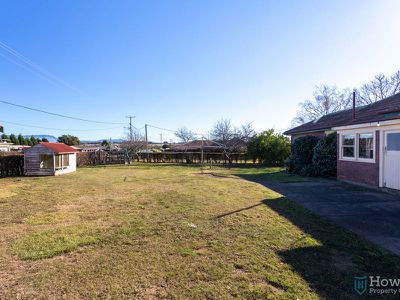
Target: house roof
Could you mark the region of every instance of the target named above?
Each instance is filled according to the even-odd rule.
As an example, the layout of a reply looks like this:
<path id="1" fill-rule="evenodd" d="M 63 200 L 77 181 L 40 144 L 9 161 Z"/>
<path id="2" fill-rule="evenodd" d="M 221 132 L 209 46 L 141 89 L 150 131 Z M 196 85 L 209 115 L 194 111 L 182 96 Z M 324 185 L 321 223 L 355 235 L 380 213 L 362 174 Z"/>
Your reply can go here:
<path id="1" fill-rule="evenodd" d="M 368 123 L 391 120 L 400 119 L 400 93 L 374 103 L 356 108 L 355 118 L 353 118 L 353 110 L 351 109 L 344 110 L 326 115 L 318 119 L 301 125 L 284 132 L 284 134 L 289 135 L 320 131 L 330 130 L 335 127 L 353 125 Z"/>
<path id="2" fill-rule="evenodd" d="M 77 152 L 77 150 L 63 143 L 42 142 L 41 142 L 40 144 L 47 148 L 55 153 L 72 153 Z"/>
<path id="3" fill-rule="evenodd" d="M 170 150 L 188 151 L 201 149 L 203 147 L 204 149 L 208 149 L 212 148 L 217 149 L 223 149 L 223 147 L 219 144 L 211 140 L 194 140 L 189 142 L 172 146 Z"/>

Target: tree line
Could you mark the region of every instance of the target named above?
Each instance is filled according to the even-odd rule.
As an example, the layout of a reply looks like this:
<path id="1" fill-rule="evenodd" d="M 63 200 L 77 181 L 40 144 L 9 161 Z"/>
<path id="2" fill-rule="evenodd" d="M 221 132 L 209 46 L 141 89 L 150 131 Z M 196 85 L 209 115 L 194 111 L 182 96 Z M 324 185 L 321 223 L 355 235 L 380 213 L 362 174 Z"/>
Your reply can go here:
<path id="1" fill-rule="evenodd" d="M 33 146 L 41 142 L 49 142 L 48 139 L 44 138 L 40 139 L 41 138 L 36 138 L 33 136 L 29 137 L 25 137 L 21 134 L 16 135 L 12 134 L 8 135 L 4 133 L 0 136 L 2 140 L 6 140 L 13 144 L 18 145 Z M 80 141 L 78 137 L 71 135 L 62 135 L 57 139 L 59 143 L 60 142 L 64 143 L 71 146 L 75 146 L 80 144 Z"/>
<path id="2" fill-rule="evenodd" d="M 371 104 L 396 94 L 400 92 L 400 70 L 391 75 L 378 74 L 373 79 L 366 83 L 355 89 L 346 88 L 341 90 L 334 85 L 328 85 L 326 84 L 314 87 L 313 98 L 299 103 L 299 109 L 297 112 L 297 116 L 293 119 L 292 124 L 294 126 L 300 125 L 319 118 L 322 116 L 352 107 L 352 92 L 356 90 L 356 106 L 362 106 Z"/>
<path id="3" fill-rule="evenodd" d="M 207 135 L 207 138 L 212 140 L 221 146 L 227 158 L 230 159 L 234 153 L 246 151 L 249 158 L 256 162 L 272 166 L 280 166 L 284 164 L 285 160 L 289 157 L 291 146 L 289 138 L 271 129 L 257 133 L 250 123 L 245 123 L 239 126 L 234 126 L 229 119 L 221 119 L 214 124 L 211 130 Z M 199 138 L 203 139 L 205 137 L 196 133 L 185 127 L 181 127 L 174 133 L 181 141 L 186 143 Z"/>
<path id="4" fill-rule="evenodd" d="M 47 142 L 49 141 L 45 138 L 39 139 L 41 138 L 36 138 L 33 136 L 29 137 L 31 138 L 26 138 L 20 134 L 17 136 L 14 134 L 12 134 L 8 135 L 4 133 L 1 135 L 1 139 L 9 141 L 9 142 L 17 145 L 21 145 L 32 146 L 37 144 L 41 142 Z"/>

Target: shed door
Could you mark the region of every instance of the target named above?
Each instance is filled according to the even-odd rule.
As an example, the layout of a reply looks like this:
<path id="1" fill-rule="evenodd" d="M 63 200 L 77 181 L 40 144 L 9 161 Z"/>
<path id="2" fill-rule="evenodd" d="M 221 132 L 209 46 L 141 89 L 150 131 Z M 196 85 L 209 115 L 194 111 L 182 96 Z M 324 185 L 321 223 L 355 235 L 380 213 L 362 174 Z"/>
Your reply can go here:
<path id="1" fill-rule="evenodd" d="M 384 186 L 392 189 L 396 189 L 400 190 L 400 131 L 389 131 L 385 133 L 385 145 L 384 168 Z"/>

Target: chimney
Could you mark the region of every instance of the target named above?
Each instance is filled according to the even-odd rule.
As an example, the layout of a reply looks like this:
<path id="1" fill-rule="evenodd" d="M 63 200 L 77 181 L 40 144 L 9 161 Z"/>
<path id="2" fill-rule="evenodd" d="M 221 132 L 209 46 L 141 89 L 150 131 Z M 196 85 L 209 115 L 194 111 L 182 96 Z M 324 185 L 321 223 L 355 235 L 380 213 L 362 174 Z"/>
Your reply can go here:
<path id="1" fill-rule="evenodd" d="M 353 94 L 353 121 L 356 117 L 356 92 L 354 89 Z"/>

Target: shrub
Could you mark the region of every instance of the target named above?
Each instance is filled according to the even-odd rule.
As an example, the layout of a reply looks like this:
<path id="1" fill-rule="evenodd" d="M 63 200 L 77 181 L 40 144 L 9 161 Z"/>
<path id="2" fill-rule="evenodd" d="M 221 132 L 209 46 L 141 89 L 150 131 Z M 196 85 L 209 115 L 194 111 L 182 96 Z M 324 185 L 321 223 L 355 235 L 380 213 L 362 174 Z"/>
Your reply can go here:
<path id="1" fill-rule="evenodd" d="M 310 165 L 312 165 L 313 161 L 314 149 L 320 139 L 315 136 L 306 136 L 298 138 L 294 141 L 292 147 L 292 154 L 286 163 L 287 170 L 289 173 L 293 173 L 305 176 L 311 176 L 315 173 Z"/>
<path id="2" fill-rule="evenodd" d="M 305 176 L 314 176 L 331 177 L 336 176 L 337 170 L 337 142 L 336 134 L 332 133 L 325 138 L 321 139 L 315 136 L 307 136 L 296 139 L 292 147 L 292 154 L 286 162 L 286 167 L 288 172 Z"/>
<path id="3" fill-rule="evenodd" d="M 315 168 L 316 176 L 331 177 L 336 176 L 337 172 L 337 137 L 336 133 L 332 133 L 325 138 L 320 140 L 317 144 L 314 149 L 313 158 L 313 165 Z"/>
<path id="4" fill-rule="evenodd" d="M 280 166 L 284 165 L 285 160 L 290 154 L 290 142 L 288 138 L 280 134 L 276 134 L 273 129 L 270 129 L 254 136 L 250 141 L 247 148 L 247 153 L 250 158 L 255 162 L 257 161 L 270 166 Z"/>

